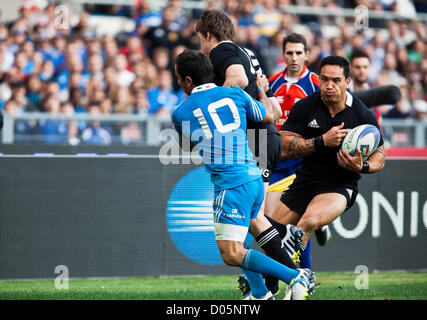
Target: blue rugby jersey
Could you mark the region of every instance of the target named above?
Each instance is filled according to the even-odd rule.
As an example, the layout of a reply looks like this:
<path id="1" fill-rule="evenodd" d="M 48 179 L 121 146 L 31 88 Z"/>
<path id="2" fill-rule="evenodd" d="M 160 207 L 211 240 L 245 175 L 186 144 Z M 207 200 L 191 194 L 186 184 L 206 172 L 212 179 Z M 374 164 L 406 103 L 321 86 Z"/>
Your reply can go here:
<path id="1" fill-rule="evenodd" d="M 266 109 L 262 103 L 254 99 L 238 87 L 234 88 L 220 87 L 212 83 L 196 86 L 188 98 L 172 110 L 172 121 L 178 133 L 185 139 L 189 140 L 198 147 L 207 171 L 211 174 L 211 180 L 217 190 L 229 189 L 258 178 L 261 174 L 249 148 L 246 134 L 247 118 L 257 122 L 262 121 L 266 114 Z"/>

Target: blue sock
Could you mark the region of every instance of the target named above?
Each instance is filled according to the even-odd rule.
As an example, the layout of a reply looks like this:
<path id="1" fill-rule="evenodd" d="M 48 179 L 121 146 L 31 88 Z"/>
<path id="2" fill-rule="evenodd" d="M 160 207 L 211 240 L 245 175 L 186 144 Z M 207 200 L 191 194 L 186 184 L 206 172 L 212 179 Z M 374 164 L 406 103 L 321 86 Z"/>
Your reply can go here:
<path id="1" fill-rule="evenodd" d="M 296 277 L 299 273 L 299 271 L 294 269 L 289 268 L 282 264 L 268 257 L 262 253 L 253 249 L 249 249 L 246 253 L 243 259 L 241 267 L 248 270 L 271 276 L 276 277 L 288 284 L 290 283 L 292 279 Z"/>
<path id="2" fill-rule="evenodd" d="M 310 251 L 311 243 L 311 237 L 308 241 L 308 242 L 305 249 L 301 254 L 300 261 L 300 267 L 303 268 L 307 268 L 311 269 L 311 255 Z"/>
<path id="3" fill-rule="evenodd" d="M 265 296 L 268 292 L 269 291 L 265 285 L 263 277 L 260 273 L 255 272 L 242 268 L 241 269 L 245 276 L 250 286 L 251 292 L 252 295 L 256 298 L 261 298 Z"/>

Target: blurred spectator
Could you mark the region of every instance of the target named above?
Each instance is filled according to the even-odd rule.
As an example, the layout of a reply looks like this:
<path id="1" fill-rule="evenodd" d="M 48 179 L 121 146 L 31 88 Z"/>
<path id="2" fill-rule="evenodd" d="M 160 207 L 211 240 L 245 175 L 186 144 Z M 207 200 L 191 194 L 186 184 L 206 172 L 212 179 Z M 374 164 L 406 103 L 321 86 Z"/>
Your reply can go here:
<path id="1" fill-rule="evenodd" d="M 146 91 L 144 90 L 140 90 L 135 93 L 134 98 L 134 106 L 133 104 L 134 113 L 141 114 L 148 114 L 150 110 L 150 104 L 148 100 Z"/>
<path id="2" fill-rule="evenodd" d="M 368 24 L 369 22 L 369 28 L 385 28 L 387 24 L 385 19 L 369 17 Z M 373 1 L 370 7 L 370 9 L 376 13 L 380 14 L 384 12 L 384 9 L 382 4 L 378 1 Z"/>
<path id="3" fill-rule="evenodd" d="M 415 84 L 414 84 L 409 87 L 409 93 L 408 102 L 410 106 L 410 110 L 411 115 L 415 118 L 427 119 L 427 101 L 424 100 L 422 95 L 422 91 L 421 87 Z"/>
<path id="4" fill-rule="evenodd" d="M 280 11 L 276 6 L 276 0 L 263 0 L 261 5 L 256 7 L 253 16 L 253 21 L 259 29 L 259 33 L 260 35 L 268 38 L 272 36 L 280 29 L 281 23 L 282 15 Z"/>
<path id="5" fill-rule="evenodd" d="M 116 79 L 118 85 L 122 87 L 128 87 L 135 79 L 135 74 L 127 69 L 127 60 L 125 55 L 121 54 L 120 54 L 116 56 L 115 63 L 114 65 L 117 78 Z"/>
<path id="6" fill-rule="evenodd" d="M 151 62 L 144 65 L 144 76 L 143 78 L 146 84 L 147 88 L 157 87 L 159 78 L 159 73 L 156 67 L 153 63 L 152 64 Z"/>
<path id="7" fill-rule="evenodd" d="M 129 88 L 125 87 L 120 87 L 116 93 L 116 96 L 114 100 L 114 113 L 125 114 L 131 114 L 133 110 L 132 109 L 132 101 L 130 93 Z"/>
<path id="8" fill-rule="evenodd" d="M 78 137 L 79 130 L 78 123 L 77 121 L 68 121 L 67 124 L 68 140 L 68 144 L 72 145 L 76 145 L 80 144 L 80 140 Z M 69 102 L 66 102 L 62 104 L 62 111 L 65 115 L 70 116 L 74 115 L 75 113 L 73 105 Z"/>
<path id="9" fill-rule="evenodd" d="M 172 81 L 172 74 L 168 69 L 164 69 L 159 72 L 159 79 L 158 86 L 150 89 L 147 92 L 148 99 L 150 103 L 150 113 L 155 114 L 159 114 L 168 115 L 172 108 L 180 102 L 177 96 L 173 90 Z"/>
<path id="10" fill-rule="evenodd" d="M 153 57 L 152 59 L 154 64 L 159 70 L 164 69 L 168 69 L 172 71 L 172 66 L 170 62 L 170 53 L 168 49 L 164 47 L 159 47 L 153 50 Z"/>
<path id="11" fill-rule="evenodd" d="M 415 18 L 416 16 L 415 6 L 411 0 L 394 0 L 394 1 L 390 8 L 393 11 L 406 18 Z"/>
<path id="12" fill-rule="evenodd" d="M 14 62 L 14 56 L 8 49 L 7 43 L 7 39 L 4 35 L 0 34 L 0 72 L 7 72 L 12 66 Z"/>
<path id="13" fill-rule="evenodd" d="M 40 109 L 41 95 L 42 84 L 37 74 L 32 74 L 27 78 L 26 83 L 26 97 L 29 101 L 30 104 L 34 106 L 34 111 L 39 111 Z"/>
<path id="14" fill-rule="evenodd" d="M 224 0 L 224 8 L 223 8 L 226 13 L 233 16 L 238 16 L 239 12 L 239 1 L 237 0 Z"/>
<path id="15" fill-rule="evenodd" d="M 175 22 L 175 18 L 174 7 L 169 5 L 162 9 L 162 22 L 160 26 L 155 26 L 148 29 L 144 36 L 144 37 L 148 42 L 147 44 L 150 49 L 150 54 L 151 58 L 155 49 L 159 47 L 164 47 L 170 50 L 172 50 L 174 46 L 178 45 L 182 43 L 182 39 L 180 35 L 180 25 Z"/>
<path id="16" fill-rule="evenodd" d="M 110 133 L 105 129 L 101 125 L 99 121 L 90 121 L 87 127 L 83 130 L 82 135 L 82 142 L 86 144 L 95 145 L 111 145 L 112 139 Z M 101 114 L 101 108 L 97 105 L 91 105 L 88 109 L 88 113 L 95 116 Z"/>
<path id="17" fill-rule="evenodd" d="M 237 21 L 239 26 L 247 27 L 247 26 L 256 24 L 255 23 L 253 19 L 253 18 L 255 11 L 255 1 L 253 0 L 244 0 L 241 5 L 240 8 L 238 15 L 238 19 Z"/>
<path id="18" fill-rule="evenodd" d="M 8 100 L 4 105 L 4 113 L 12 115 L 19 115 L 25 112 L 25 110 L 19 107 L 18 103 L 14 100 Z M 20 120 L 16 120 L 18 121 L 15 121 L 14 133 L 19 134 L 27 134 L 32 133 L 32 129 L 28 122 L 26 121 Z"/>
<path id="19" fill-rule="evenodd" d="M 63 120 L 54 120 L 49 119 L 45 120 L 39 120 L 39 130 L 42 137 L 42 142 L 50 144 L 59 144 L 68 142 L 68 135 L 67 122 Z M 49 95 L 45 100 L 42 107 L 45 111 L 51 114 L 57 114 L 62 113 L 60 100 L 53 95 Z"/>
<path id="20" fill-rule="evenodd" d="M 45 60 L 41 67 L 41 71 L 39 75 L 40 80 L 43 81 L 49 81 L 52 79 L 53 79 L 55 71 L 53 62 L 50 60 Z M 65 82 L 66 80 L 62 81 Z"/>
<path id="21" fill-rule="evenodd" d="M 38 109 L 36 105 L 29 99 L 27 98 L 25 84 L 22 82 L 13 82 L 11 85 L 11 100 L 13 100 L 17 103 L 19 108 L 26 112 L 36 111 Z"/>
<path id="22" fill-rule="evenodd" d="M 424 101 L 427 101 L 427 70 L 425 70 L 422 77 L 421 82 L 423 93 L 423 97 Z"/>
<path id="23" fill-rule="evenodd" d="M 88 72 L 90 77 L 93 77 L 99 80 L 103 80 L 104 78 L 104 72 L 103 74 L 104 67 L 104 63 L 101 55 L 99 54 L 93 54 L 89 57 L 88 64 Z"/>
<path id="24" fill-rule="evenodd" d="M 105 99 L 101 101 L 100 105 L 101 113 L 107 115 L 113 113 L 113 108 L 112 101 L 109 99 Z"/>
<path id="25" fill-rule="evenodd" d="M 132 34 L 127 38 L 126 42 L 126 46 L 122 47 L 119 51 L 120 53 L 125 55 L 128 60 L 132 55 L 136 55 L 140 57 L 141 58 L 143 58 L 145 54 L 145 51 L 141 40 L 136 34 Z"/>
<path id="26" fill-rule="evenodd" d="M 265 58 L 265 67 L 264 71 L 268 76 L 268 77 L 281 71 L 285 69 L 286 65 L 282 55 L 283 50 L 282 46 L 284 35 L 283 31 L 279 31 L 270 39 L 267 54 Z"/>
<path id="27" fill-rule="evenodd" d="M 141 141 L 142 132 L 141 129 L 136 122 L 131 122 L 125 126 L 121 128 L 120 134 L 121 138 L 121 142 L 126 145 L 135 144 Z"/>
<path id="28" fill-rule="evenodd" d="M 370 60 L 368 55 L 364 51 L 356 50 L 352 52 L 350 60 L 350 72 L 351 82 L 349 88 L 350 91 L 355 91 L 367 89 L 369 88 L 368 78 L 370 69 Z"/>

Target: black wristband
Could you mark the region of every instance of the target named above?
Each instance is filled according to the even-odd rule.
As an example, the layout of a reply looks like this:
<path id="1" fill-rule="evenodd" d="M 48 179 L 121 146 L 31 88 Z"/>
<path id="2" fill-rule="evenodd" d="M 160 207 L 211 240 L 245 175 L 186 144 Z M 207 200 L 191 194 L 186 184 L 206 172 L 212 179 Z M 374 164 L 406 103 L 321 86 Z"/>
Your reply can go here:
<path id="1" fill-rule="evenodd" d="M 325 147 L 323 137 L 322 135 L 318 136 L 313 138 L 313 139 L 315 151 L 318 151 L 324 148 Z"/>
<path id="2" fill-rule="evenodd" d="M 369 163 L 368 163 L 364 161 L 363 163 L 362 170 L 361 169 L 360 173 L 368 173 L 369 169 L 370 168 Z"/>

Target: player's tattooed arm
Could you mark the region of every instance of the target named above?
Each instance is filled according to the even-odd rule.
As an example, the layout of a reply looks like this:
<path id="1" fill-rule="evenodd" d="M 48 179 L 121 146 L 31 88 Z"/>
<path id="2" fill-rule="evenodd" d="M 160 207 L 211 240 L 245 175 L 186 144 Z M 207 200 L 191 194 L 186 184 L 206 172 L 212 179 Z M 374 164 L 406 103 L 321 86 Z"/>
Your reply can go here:
<path id="1" fill-rule="evenodd" d="M 302 136 L 292 132 L 286 131 L 280 131 L 282 142 L 282 148 L 281 159 L 287 159 L 298 158 L 306 156 L 315 152 L 314 139 L 304 139 Z"/>

